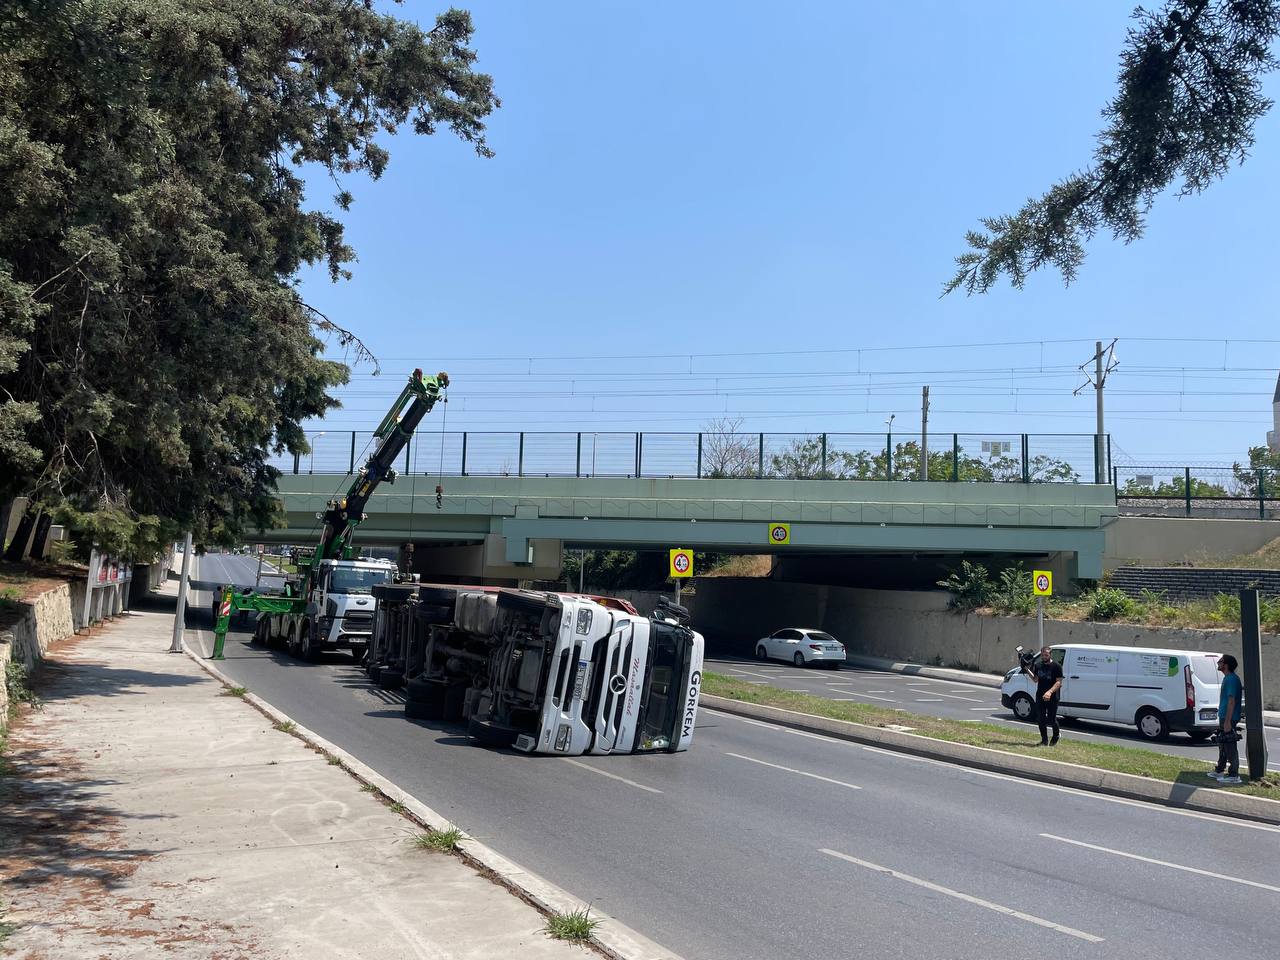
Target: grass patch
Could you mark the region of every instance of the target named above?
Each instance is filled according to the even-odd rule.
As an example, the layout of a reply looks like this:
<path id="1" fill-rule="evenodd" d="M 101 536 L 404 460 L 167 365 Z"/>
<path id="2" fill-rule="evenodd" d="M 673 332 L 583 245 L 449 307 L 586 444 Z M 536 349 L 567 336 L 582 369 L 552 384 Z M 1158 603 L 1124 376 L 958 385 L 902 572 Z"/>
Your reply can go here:
<path id="1" fill-rule="evenodd" d="M 243 698 L 248 693 L 247 688 L 240 686 L 235 686 L 224 689 L 220 695 L 227 697 Z"/>
<path id="2" fill-rule="evenodd" d="M 342 762 L 340 759 L 335 756 L 330 755 L 326 757 L 328 765 L 341 766 Z"/>
<path id="3" fill-rule="evenodd" d="M 892 725 L 909 726 L 915 735 L 1012 753 L 1035 756 L 1166 781 L 1225 790 L 1280 800 L 1280 773 L 1270 772 L 1263 779 L 1235 787 L 1221 787 L 1206 776 L 1213 764 L 1144 749 L 1066 739 L 1051 749 L 1040 747 L 1038 730 L 1029 724 L 1025 733 L 1017 728 L 942 719 L 853 702 L 835 702 L 819 696 L 738 681 L 719 674 L 703 672 L 702 691 L 708 694 L 881 728 Z"/>
<path id="4" fill-rule="evenodd" d="M 274 730 L 292 734 L 296 729 L 296 723 L 291 720 L 286 721 L 278 721 L 272 725 Z"/>
<path id="5" fill-rule="evenodd" d="M 370 783 L 363 783 L 361 786 L 361 790 L 364 792 L 368 792 L 370 793 L 377 792 L 378 788 L 374 785 Z"/>
<path id="6" fill-rule="evenodd" d="M 402 814 L 406 812 L 406 808 L 401 802 L 393 802 L 389 804 L 389 808 L 393 813 Z"/>
<path id="7" fill-rule="evenodd" d="M 566 913 L 553 913 L 547 920 L 543 929 L 545 934 L 555 939 L 581 944 L 590 940 L 596 928 L 602 921 L 589 917 L 589 908 Z"/>
<path id="8" fill-rule="evenodd" d="M 17 930 L 17 925 L 11 921 L 0 919 L 0 945 L 12 934 Z"/>
<path id="9" fill-rule="evenodd" d="M 413 839 L 414 845 L 420 849 L 449 853 L 456 850 L 463 835 L 457 827 L 451 827 L 446 830 L 418 834 Z"/>

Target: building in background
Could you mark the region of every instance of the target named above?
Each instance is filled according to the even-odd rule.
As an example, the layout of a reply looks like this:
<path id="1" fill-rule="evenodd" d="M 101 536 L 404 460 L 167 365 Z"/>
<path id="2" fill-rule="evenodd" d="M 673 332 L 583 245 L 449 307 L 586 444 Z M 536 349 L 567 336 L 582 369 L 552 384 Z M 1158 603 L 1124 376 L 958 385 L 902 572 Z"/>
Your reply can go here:
<path id="1" fill-rule="evenodd" d="M 1273 423 L 1274 429 L 1267 433 L 1267 447 L 1273 452 L 1280 453 L 1280 375 L 1278 375 L 1276 389 L 1273 399 Z"/>

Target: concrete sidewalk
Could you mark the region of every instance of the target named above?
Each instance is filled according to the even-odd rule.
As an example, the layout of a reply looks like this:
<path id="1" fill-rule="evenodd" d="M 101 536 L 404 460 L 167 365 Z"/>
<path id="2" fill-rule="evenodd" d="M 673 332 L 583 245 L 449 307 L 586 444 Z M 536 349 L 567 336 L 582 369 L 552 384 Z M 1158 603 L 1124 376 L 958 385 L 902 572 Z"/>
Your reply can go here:
<path id="1" fill-rule="evenodd" d="M 101 957 L 251 958 L 582 958 L 591 952 L 545 937 L 542 914 L 452 856 L 418 849 L 412 839 L 422 829 L 387 807 L 347 774 L 224 689 L 186 656 L 167 654 L 173 620 L 171 599 L 158 598 L 147 608 L 54 648 L 36 686 L 46 705 L 17 722 L 10 738 L 11 770 L 0 781 L 0 919 L 16 927 L 0 948 L 24 960 Z"/>

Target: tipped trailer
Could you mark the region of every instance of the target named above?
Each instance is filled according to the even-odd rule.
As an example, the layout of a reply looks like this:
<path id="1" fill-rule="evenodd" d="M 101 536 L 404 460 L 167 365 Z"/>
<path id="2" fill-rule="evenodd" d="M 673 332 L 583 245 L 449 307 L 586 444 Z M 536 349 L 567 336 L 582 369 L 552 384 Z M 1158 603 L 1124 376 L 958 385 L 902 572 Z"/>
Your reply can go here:
<path id="1" fill-rule="evenodd" d="M 389 584 L 373 588 L 378 607 L 367 669 L 385 686 L 405 685 L 407 717 L 467 723 L 468 734 L 481 744 L 537 753 L 572 755 L 686 750 L 691 742 L 697 711 L 704 647 L 703 637 L 687 627 L 687 611 L 672 604 L 660 607 L 655 618 L 643 617 L 623 603 L 602 598 L 514 589 Z"/>

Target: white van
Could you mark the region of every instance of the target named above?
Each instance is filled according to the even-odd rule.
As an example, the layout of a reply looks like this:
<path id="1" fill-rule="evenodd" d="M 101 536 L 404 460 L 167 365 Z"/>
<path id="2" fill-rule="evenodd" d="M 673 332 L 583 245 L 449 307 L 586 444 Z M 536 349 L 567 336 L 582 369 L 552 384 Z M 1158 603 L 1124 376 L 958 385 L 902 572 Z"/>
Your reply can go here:
<path id="1" fill-rule="evenodd" d="M 1080 718 L 1135 725 L 1144 739 L 1164 740 L 1171 731 L 1187 733 L 1193 740 L 1205 740 L 1217 728 L 1220 684 L 1217 667 L 1218 653 L 1095 645 L 1068 644 L 1051 646 L 1051 656 L 1064 668 L 1058 715 L 1060 719 Z M 1017 667 L 1007 672 L 1001 688 L 1001 702 L 1020 719 L 1035 722 L 1035 682 Z"/>

